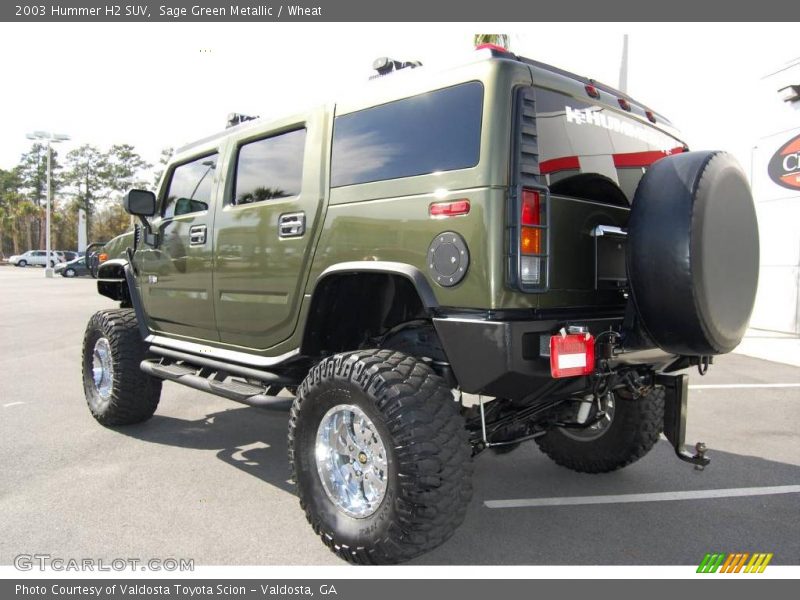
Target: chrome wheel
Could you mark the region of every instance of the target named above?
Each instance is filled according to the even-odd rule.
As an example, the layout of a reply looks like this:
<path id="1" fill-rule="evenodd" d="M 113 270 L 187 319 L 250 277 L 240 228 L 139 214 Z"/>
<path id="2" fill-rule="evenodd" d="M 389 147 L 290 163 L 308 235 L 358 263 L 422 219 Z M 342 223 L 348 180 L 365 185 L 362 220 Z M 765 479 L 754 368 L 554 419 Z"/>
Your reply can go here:
<path id="1" fill-rule="evenodd" d="M 100 398 L 95 401 L 96 406 L 94 408 L 98 409 L 107 404 L 112 392 L 114 377 L 113 359 L 110 345 L 108 341 L 105 337 L 100 337 L 95 344 L 93 351 L 92 377 L 94 386 Z"/>
<path id="2" fill-rule="evenodd" d="M 322 419 L 317 431 L 315 447 L 315 457 L 318 474 L 328 497 L 338 509 L 355 518 L 365 518 L 375 513 L 381 504 L 386 493 L 388 478 L 388 466 L 386 449 L 375 425 L 359 407 L 354 405 L 337 405 L 329 410 Z"/>
<path id="3" fill-rule="evenodd" d="M 599 438 L 606 433 L 613 420 L 615 398 L 611 393 L 604 395 L 601 405 L 604 415 L 589 426 L 585 428 L 562 428 L 561 431 L 564 435 L 577 441 L 592 441 Z"/>

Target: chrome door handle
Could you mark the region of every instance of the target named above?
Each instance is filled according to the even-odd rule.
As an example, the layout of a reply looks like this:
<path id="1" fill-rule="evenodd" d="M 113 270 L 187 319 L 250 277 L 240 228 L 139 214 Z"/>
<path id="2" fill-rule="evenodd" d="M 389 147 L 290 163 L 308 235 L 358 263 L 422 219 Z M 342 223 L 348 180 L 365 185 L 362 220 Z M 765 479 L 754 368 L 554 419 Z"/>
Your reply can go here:
<path id="1" fill-rule="evenodd" d="M 306 227 L 305 213 L 301 212 L 296 213 L 290 213 L 284 214 L 279 217 L 279 238 L 285 238 L 300 237 L 304 235 Z"/>
<path id="2" fill-rule="evenodd" d="M 200 246 L 206 244 L 207 234 L 207 227 L 204 225 L 197 225 L 191 227 L 189 231 L 190 242 L 190 246 Z"/>

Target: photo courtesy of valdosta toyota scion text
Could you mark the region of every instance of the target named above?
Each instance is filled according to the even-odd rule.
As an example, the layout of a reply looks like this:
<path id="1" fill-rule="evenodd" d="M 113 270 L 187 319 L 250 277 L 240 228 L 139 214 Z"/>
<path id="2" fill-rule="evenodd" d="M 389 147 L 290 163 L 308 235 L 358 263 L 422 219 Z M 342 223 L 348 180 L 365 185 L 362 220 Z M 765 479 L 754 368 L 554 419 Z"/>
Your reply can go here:
<path id="1" fill-rule="evenodd" d="M 800 403 L 800 63 L 792 24 L 503 23 L 481 24 L 275 22 L 265 6 L 247 6 L 260 21 L 228 22 L 243 6 L 202 3 L 133 7 L 140 22 L 59 22 L 61 16 L 0 23 L 6 86 L 0 114 L 0 354 L 0 445 L 4 475 L 0 488 L 0 575 L 204 576 L 206 567 L 330 566 L 300 574 L 321 580 L 271 592 L 241 581 L 222 591 L 198 581 L 197 596 L 336 595 L 345 565 L 447 566 L 509 566 L 508 579 L 579 565 L 619 567 L 619 575 L 702 577 L 768 576 L 800 562 Z M 193 596 L 165 582 L 163 595 Z"/>

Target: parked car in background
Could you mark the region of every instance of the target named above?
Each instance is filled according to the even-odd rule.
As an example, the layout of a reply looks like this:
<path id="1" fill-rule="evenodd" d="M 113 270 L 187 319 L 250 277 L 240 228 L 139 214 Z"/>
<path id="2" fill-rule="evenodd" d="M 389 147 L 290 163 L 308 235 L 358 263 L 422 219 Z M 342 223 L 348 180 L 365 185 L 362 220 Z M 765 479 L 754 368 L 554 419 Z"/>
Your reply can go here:
<path id="1" fill-rule="evenodd" d="M 80 257 L 71 261 L 60 263 L 55 266 L 54 272 L 68 278 L 79 276 L 91 276 L 91 272 L 87 266 L 85 257 Z"/>
<path id="2" fill-rule="evenodd" d="M 81 256 L 81 253 L 73 251 L 57 251 L 59 255 L 63 256 L 65 262 L 69 262 L 73 261 Z"/>
<path id="3" fill-rule="evenodd" d="M 9 263 L 20 267 L 24 267 L 29 265 L 46 266 L 47 254 L 45 250 L 31 250 L 19 255 L 13 255 L 8 260 Z M 53 267 L 64 259 L 54 251 L 51 251 L 50 266 Z"/>

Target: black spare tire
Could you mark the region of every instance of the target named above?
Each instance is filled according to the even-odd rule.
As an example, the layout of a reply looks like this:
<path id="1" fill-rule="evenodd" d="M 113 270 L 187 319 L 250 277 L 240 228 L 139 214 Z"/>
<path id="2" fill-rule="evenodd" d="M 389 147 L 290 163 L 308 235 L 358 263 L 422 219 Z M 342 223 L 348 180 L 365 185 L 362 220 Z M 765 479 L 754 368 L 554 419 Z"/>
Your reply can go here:
<path id="1" fill-rule="evenodd" d="M 735 159 L 726 152 L 685 152 L 664 158 L 651 165 L 635 192 L 628 228 L 627 267 L 633 301 L 645 331 L 656 345 L 670 353 L 693 356 L 715 355 L 730 352 L 741 340 L 747 327 L 755 298 L 759 267 L 759 248 L 757 222 L 752 196 L 744 174 Z"/>

